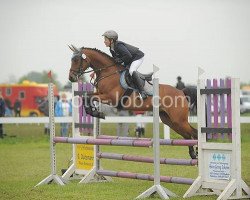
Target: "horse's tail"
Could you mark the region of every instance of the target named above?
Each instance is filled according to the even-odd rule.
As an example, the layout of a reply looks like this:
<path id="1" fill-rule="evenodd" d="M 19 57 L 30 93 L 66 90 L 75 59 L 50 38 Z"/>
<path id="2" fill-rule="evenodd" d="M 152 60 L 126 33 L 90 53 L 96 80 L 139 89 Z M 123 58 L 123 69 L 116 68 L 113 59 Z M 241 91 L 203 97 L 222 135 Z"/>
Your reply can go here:
<path id="1" fill-rule="evenodd" d="M 195 87 L 186 87 L 183 89 L 182 90 L 187 99 L 189 103 L 189 110 L 191 115 L 196 115 L 197 113 L 197 88 Z M 193 130 L 193 131 L 192 135 L 193 139 L 197 139 L 198 137 L 198 130 L 195 128 L 191 126 L 191 127 Z"/>
<path id="2" fill-rule="evenodd" d="M 195 87 L 186 87 L 183 89 L 182 90 L 186 97 L 189 103 L 189 107 L 190 106 L 193 108 L 197 109 L 197 88 Z"/>

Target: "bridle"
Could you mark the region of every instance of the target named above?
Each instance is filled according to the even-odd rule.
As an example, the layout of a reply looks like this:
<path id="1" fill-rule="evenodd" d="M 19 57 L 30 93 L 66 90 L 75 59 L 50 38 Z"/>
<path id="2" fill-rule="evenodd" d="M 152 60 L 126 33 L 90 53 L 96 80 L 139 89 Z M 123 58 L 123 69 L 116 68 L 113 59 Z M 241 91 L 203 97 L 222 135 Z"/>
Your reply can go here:
<path id="1" fill-rule="evenodd" d="M 80 57 L 80 63 L 78 69 L 79 70 L 70 69 L 70 73 L 71 71 L 72 73 L 77 79 L 87 72 L 85 72 L 85 69 L 84 71 L 82 67 L 81 67 L 84 60 L 90 65 L 86 68 L 89 68 L 91 64 L 90 61 L 89 57 L 88 59 L 87 57 L 84 53 L 78 52 L 76 53 L 74 53 L 71 59 L 72 60 L 77 57 Z M 94 71 L 92 70 L 87 73 Z"/>
<path id="2" fill-rule="evenodd" d="M 112 74 L 105 75 L 107 76 L 98 77 L 98 72 L 99 73 L 104 70 L 111 67 L 116 66 L 115 62 L 110 65 L 106 66 L 97 69 L 91 64 L 91 60 L 83 53 L 79 52 L 74 55 L 73 53 L 72 60 L 76 57 L 80 57 L 80 64 L 78 70 L 76 70 L 70 69 L 70 72 L 72 72 L 74 76 L 78 79 L 80 77 L 84 74 L 85 74 L 89 73 L 94 72 L 97 76 L 93 83 L 93 78 L 92 76 L 90 82 L 93 86 L 97 87 L 99 82 L 104 79 L 119 73 L 125 70 L 126 70 L 126 68 L 119 70 L 115 70 L 117 71 L 110 73 Z M 81 67 L 83 63 L 83 61 L 86 61 L 88 65 L 86 69 L 86 70 L 82 70 L 84 69 Z M 93 68 L 90 70 L 86 71 L 88 68 Z"/>

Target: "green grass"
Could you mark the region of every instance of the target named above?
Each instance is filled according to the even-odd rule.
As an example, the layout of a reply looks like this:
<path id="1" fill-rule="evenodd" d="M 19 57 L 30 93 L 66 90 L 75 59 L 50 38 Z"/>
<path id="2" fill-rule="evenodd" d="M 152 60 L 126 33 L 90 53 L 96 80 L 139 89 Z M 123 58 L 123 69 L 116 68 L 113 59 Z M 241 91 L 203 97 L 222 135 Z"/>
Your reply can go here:
<path id="1" fill-rule="evenodd" d="M 247 112 L 240 115 L 245 117 L 247 116 L 250 116 L 250 112 Z"/>
<path id="2" fill-rule="evenodd" d="M 148 188 L 152 186 L 153 182 L 118 178 L 113 178 L 113 182 L 103 183 L 78 184 L 76 180 L 63 187 L 55 184 L 46 185 L 34 188 L 35 185 L 50 174 L 49 137 L 43 134 L 43 125 L 34 124 L 32 125 L 4 125 L 5 134 L 9 135 L 0 141 L 0 199 L 64 199 L 115 200 L 128 200 L 133 199 Z M 104 160 L 100 163 L 104 169 L 136 172 L 143 173 L 153 173 L 153 168 L 151 164 L 127 162 L 123 161 Z M 250 185 L 250 173 L 249 169 L 250 163 L 250 124 L 245 124 L 241 126 L 242 136 L 242 175 L 244 180 Z M 161 165 L 161 174 L 169 176 L 179 176 L 195 178 L 197 175 L 197 167 L 173 166 Z M 68 167 L 72 152 L 72 146 L 68 144 L 59 144 L 56 146 L 57 158 L 57 166 L 58 174 L 61 174 L 61 169 Z M 152 148 L 113 147 L 109 146 L 102 146 L 101 151 L 106 152 L 127 153 L 125 154 L 152 156 Z M 187 150 L 187 147 L 175 147 L 161 146 L 161 157 L 185 158 L 189 158 Z M 180 197 L 175 199 L 182 199 L 181 197 L 190 186 L 184 185 L 162 183 L 163 186 L 178 194 Z M 117 127 L 113 124 L 106 124 L 102 126 L 103 133 L 111 133 L 115 134 Z M 148 124 L 146 131 L 146 137 L 152 137 L 152 125 Z M 210 197 L 195 197 L 189 199 L 216 199 L 215 195 Z M 134 136 L 133 131 L 134 126 L 129 126 L 131 131 L 130 136 Z M 181 138 L 176 134 L 171 132 L 171 137 Z M 56 129 L 58 134 L 59 128 L 57 125 Z M 153 197 L 150 199 L 160 199 Z"/>

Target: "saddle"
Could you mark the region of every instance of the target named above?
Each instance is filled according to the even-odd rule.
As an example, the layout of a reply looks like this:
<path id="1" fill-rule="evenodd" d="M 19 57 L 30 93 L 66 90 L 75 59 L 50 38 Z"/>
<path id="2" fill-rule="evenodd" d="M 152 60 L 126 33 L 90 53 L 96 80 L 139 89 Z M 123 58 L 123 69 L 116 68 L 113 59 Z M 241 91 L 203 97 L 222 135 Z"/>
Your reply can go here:
<path id="1" fill-rule="evenodd" d="M 131 95 L 133 91 L 138 92 L 138 90 L 134 83 L 134 82 L 130 74 L 128 69 L 125 70 L 120 73 L 120 84 L 125 91 L 120 100 L 119 101 L 117 108 L 119 109 L 123 109 L 123 106 L 121 105 L 125 105 L 126 101 L 127 101 L 129 96 Z M 152 96 L 153 94 L 153 89 L 152 84 L 151 82 L 153 73 L 146 74 L 142 74 L 138 72 L 137 72 L 140 78 L 139 83 L 148 96 Z"/>
<path id="2" fill-rule="evenodd" d="M 145 83 L 146 81 L 151 84 L 150 81 L 152 81 L 152 78 L 153 72 L 152 72 L 148 74 L 143 74 L 137 71 L 138 74 L 140 78 L 140 82 L 139 80 L 141 87 L 144 87 L 145 85 Z M 125 80 L 128 86 L 136 90 L 136 88 L 132 79 L 131 75 L 129 74 L 129 70 L 126 70 L 125 73 Z"/>

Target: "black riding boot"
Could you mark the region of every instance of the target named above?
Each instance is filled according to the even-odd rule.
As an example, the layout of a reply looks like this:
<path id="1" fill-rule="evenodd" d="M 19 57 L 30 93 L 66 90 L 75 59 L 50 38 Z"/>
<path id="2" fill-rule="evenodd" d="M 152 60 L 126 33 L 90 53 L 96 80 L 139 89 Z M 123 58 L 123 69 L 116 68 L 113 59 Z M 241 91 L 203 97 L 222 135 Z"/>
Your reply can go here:
<path id="1" fill-rule="evenodd" d="M 134 83 L 136 87 L 139 91 L 139 93 L 142 99 L 146 99 L 147 97 L 147 96 L 143 88 L 143 87 L 140 82 L 140 78 L 136 71 L 134 71 L 132 75 L 132 78 Z"/>

